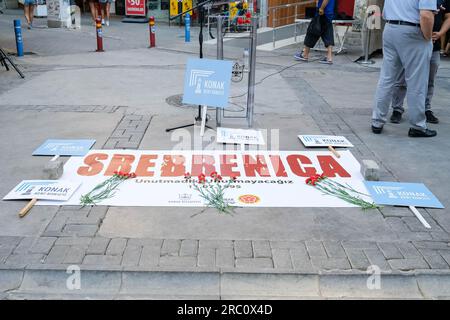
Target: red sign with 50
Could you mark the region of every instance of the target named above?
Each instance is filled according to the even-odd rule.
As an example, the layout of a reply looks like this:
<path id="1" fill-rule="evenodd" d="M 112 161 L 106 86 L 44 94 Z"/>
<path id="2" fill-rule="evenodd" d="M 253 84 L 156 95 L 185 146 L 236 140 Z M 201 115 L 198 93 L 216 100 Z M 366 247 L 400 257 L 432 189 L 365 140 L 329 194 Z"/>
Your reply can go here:
<path id="1" fill-rule="evenodd" d="M 128 16 L 146 16 L 146 1 L 144 0 L 126 0 L 125 3 L 125 14 Z"/>

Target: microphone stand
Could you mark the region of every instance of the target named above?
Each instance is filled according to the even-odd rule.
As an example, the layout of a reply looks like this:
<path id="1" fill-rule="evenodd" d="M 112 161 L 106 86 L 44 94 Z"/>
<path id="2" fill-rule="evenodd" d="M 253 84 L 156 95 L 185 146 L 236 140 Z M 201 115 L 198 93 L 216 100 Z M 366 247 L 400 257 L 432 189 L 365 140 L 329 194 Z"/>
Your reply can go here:
<path id="1" fill-rule="evenodd" d="M 188 10 L 170 18 L 169 20 L 174 20 L 180 17 L 189 12 L 198 8 L 199 10 L 199 20 L 200 24 L 199 41 L 199 58 L 203 60 L 203 28 L 204 10 L 204 6 L 209 3 L 213 2 L 215 0 L 205 0 L 192 8 Z M 169 132 L 178 129 L 194 126 L 196 124 L 186 124 L 188 125 L 183 125 L 171 128 L 168 128 L 164 131 Z M 195 116 L 195 121 L 197 122 L 202 121 L 202 107 L 200 104 L 198 107 L 198 114 L 196 118 Z M 212 128 L 206 125 L 204 126 L 207 128 L 212 129 Z M 207 122 L 207 118 L 206 117 L 205 122 Z"/>

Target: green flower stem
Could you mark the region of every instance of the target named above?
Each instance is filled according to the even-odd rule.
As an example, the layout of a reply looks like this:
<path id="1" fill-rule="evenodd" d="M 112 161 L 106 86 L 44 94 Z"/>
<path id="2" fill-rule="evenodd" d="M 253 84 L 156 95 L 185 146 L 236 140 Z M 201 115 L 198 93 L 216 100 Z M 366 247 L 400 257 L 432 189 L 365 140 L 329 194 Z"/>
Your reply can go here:
<path id="1" fill-rule="evenodd" d="M 90 192 L 86 194 L 81 196 L 80 200 L 81 206 L 91 205 L 95 205 L 100 202 L 106 199 L 110 198 L 114 196 L 117 189 L 120 184 L 128 178 L 115 175 L 94 187 Z"/>
<path id="2" fill-rule="evenodd" d="M 231 205 L 230 207 L 224 198 L 225 190 L 229 187 L 233 180 L 229 180 L 226 184 L 222 186 L 220 181 L 207 182 L 206 188 L 201 184 L 194 183 L 193 188 L 199 192 L 201 198 L 205 200 L 207 206 L 215 208 L 221 213 L 230 213 Z"/>
<path id="3" fill-rule="evenodd" d="M 334 196 L 342 200 L 347 202 L 361 207 L 364 209 L 374 209 L 379 207 L 376 204 L 368 202 L 361 198 L 357 195 L 352 194 L 356 194 L 368 196 L 364 194 L 357 191 L 348 185 L 347 186 L 335 181 L 329 180 L 327 177 L 316 182 L 315 187 L 319 190 L 328 195 Z"/>

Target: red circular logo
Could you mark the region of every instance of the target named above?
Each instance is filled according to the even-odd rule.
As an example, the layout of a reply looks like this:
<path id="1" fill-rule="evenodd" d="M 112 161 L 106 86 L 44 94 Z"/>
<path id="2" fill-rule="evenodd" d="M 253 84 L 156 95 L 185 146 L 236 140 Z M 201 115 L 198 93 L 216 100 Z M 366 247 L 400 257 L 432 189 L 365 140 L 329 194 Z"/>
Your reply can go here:
<path id="1" fill-rule="evenodd" d="M 247 204 L 255 204 L 260 202 L 260 198 L 258 196 L 249 194 L 245 194 L 247 195 L 243 195 L 239 196 L 238 200 L 242 203 Z"/>

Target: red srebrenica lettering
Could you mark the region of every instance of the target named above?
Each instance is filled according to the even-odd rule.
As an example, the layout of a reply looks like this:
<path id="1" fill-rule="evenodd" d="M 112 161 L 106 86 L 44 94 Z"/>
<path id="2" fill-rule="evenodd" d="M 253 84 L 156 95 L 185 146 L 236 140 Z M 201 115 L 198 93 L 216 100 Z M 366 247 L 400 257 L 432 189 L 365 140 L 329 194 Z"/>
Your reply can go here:
<path id="1" fill-rule="evenodd" d="M 288 177 L 287 169 L 290 169 L 293 174 L 300 177 L 308 177 L 321 172 L 328 177 L 337 177 L 350 178 L 351 176 L 337 160 L 332 155 L 315 155 L 320 167 L 315 167 L 312 160 L 303 154 L 290 154 L 284 159 L 279 154 L 261 155 L 242 155 L 243 167 L 239 163 L 238 154 L 219 154 L 217 164 L 213 155 L 192 155 L 192 163 L 190 167 L 186 167 L 186 156 L 182 155 L 143 154 L 139 156 L 135 171 L 137 176 L 144 177 L 160 176 L 165 177 L 182 177 L 186 171 L 195 176 L 202 174 L 209 176 L 212 172 L 217 171 L 224 177 L 238 177 L 242 176 L 253 177 L 270 177 L 272 168 L 276 177 Z M 104 176 L 112 176 L 116 170 L 126 173 L 133 171 L 135 156 L 130 154 L 113 154 L 108 164 L 104 162 L 110 157 L 105 153 L 94 153 L 85 157 L 83 166 L 78 167 L 77 173 L 82 176 L 92 176 L 100 174 L 106 166 Z M 156 164 L 162 155 L 163 164 L 160 169 L 155 169 Z"/>
<path id="2" fill-rule="evenodd" d="M 208 176 L 212 173 L 216 171 L 214 157 L 209 155 L 193 155 L 192 158 L 192 162 L 191 173 L 193 176 L 197 176 L 203 173 L 204 174 Z"/>
<path id="3" fill-rule="evenodd" d="M 323 156 L 317 156 L 320 165 L 324 175 L 328 177 L 336 177 L 337 174 L 341 177 L 350 177 L 352 176 L 331 156 L 325 155 L 321 155 Z"/>
<path id="4" fill-rule="evenodd" d="M 244 162 L 244 168 L 246 176 L 251 177 L 255 177 L 257 172 L 261 177 L 269 177 L 270 173 L 266 163 L 265 160 L 264 156 L 260 155 L 256 155 L 256 158 L 253 157 L 249 155 L 245 155 L 243 156 Z"/>
<path id="5" fill-rule="evenodd" d="M 154 176 L 154 172 L 149 170 L 150 168 L 154 168 L 155 164 L 154 160 L 155 160 L 159 157 L 156 155 L 142 155 L 139 160 L 139 162 L 135 171 L 135 172 L 138 177 L 150 177 Z"/>
<path id="6" fill-rule="evenodd" d="M 91 176 L 99 174 L 103 169 L 103 163 L 99 160 L 104 160 L 108 159 L 108 155 L 103 153 L 96 153 L 89 155 L 84 159 L 84 163 L 88 166 L 83 166 L 78 168 L 77 173 L 82 176 Z"/>
<path id="7" fill-rule="evenodd" d="M 180 155 L 165 155 L 163 158 L 163 164 L 161 168 L 161 176 L 166 177 L 173 177 L 182 176 L 184 175 L 186 171 L 185 164 L 185 157 Z"/>
<path id="8" fill-rule="evenodd" d="M 306 165 L 312 165 L 312 161 L 307 157 L 303 155 L 290 155 L 287 157 L 287 161 L 289 165 L 292 172 L 296 175 L 302 177 L 309 177 L 317 173 L 316 169 L 312 166 L 303 166 Z"/>
<path id="9" fill-rule="evenodd" d="M 237 160 L 237 156 L 235 155 L 220 155 L 220 165 L 221 175 L 225 177 L 237 177 L 241 176 L 239 171 L 235 171 L 232 169 L 238 166 L 236 162 Z"/>
<path id="10" fill-rule="evenodd" d="M 115 171 L 120 171 L 124 173 L 129 173 L 131 172 L 132 164 L 134 161 L 135 157 L 134 155 L 122 154 L 114 154 L 108 167 L 104 175 L 107 176 L 111 176 L 113 175 Z"/>

